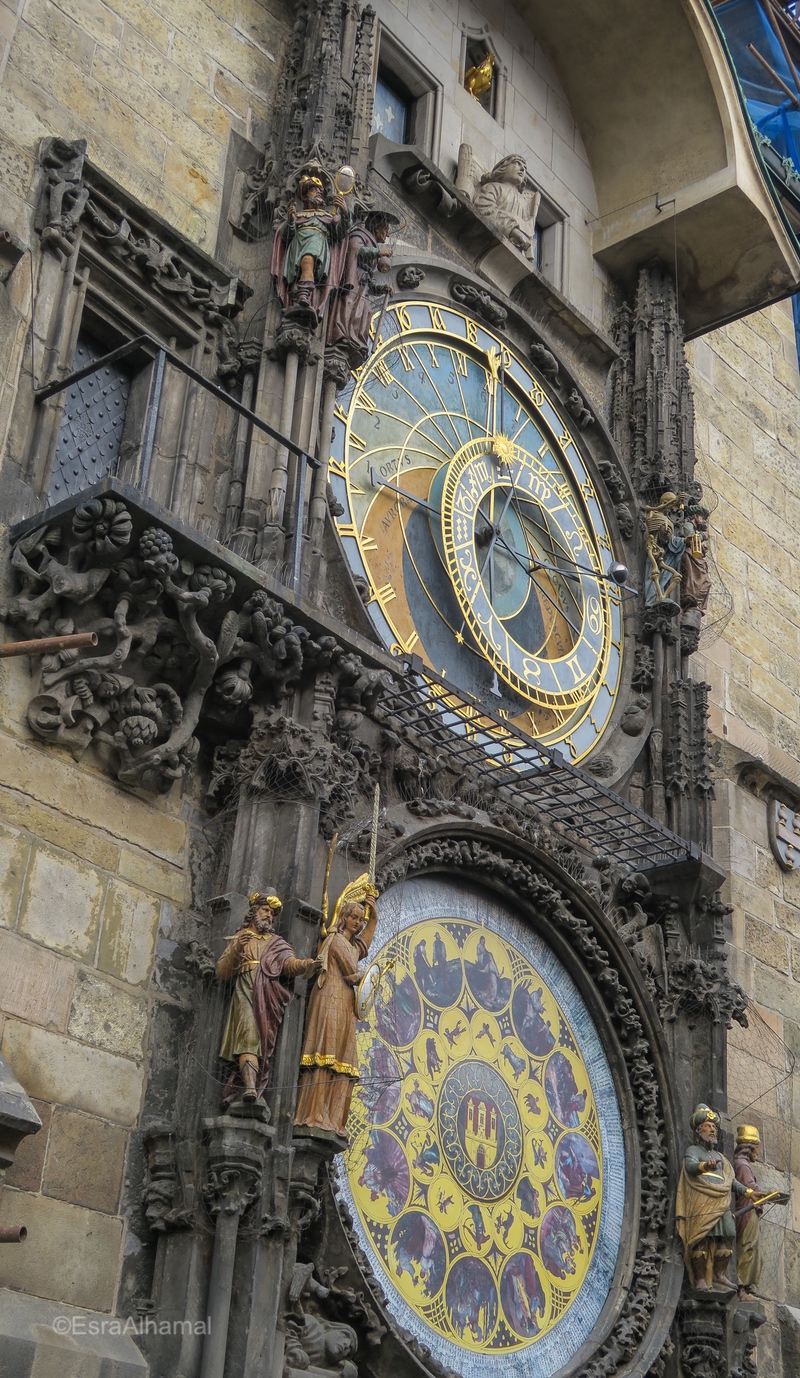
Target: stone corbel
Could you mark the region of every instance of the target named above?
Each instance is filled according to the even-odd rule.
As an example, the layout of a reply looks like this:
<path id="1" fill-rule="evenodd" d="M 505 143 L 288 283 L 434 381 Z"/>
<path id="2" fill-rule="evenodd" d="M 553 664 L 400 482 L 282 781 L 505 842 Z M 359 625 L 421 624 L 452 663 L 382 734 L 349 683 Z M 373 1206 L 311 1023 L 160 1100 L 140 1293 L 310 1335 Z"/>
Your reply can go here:
<path id="1" fill-rule="evenodd" d="M 13 1163 L 17 1149 L 22 1140 L 28 1135 L 38 1132 L 42 1124 L 33 1104 L 4 1059 L 0 1055 L 0 1180 Z"/>

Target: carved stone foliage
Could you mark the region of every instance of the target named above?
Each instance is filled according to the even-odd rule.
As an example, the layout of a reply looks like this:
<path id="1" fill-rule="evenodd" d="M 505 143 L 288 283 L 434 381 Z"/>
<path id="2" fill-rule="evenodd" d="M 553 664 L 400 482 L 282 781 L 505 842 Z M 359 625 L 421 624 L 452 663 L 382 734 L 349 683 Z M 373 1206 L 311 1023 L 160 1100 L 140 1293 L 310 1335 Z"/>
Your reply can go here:
<path id="1" fill-rule="evenodd" d="M 133 203 L 120 204 L 118 190 L 86 159 L 87 140 L 68 141 L 58 137 L 43 139 L 38 158 L 44 175 L 37 218 L 43 246 L 66 256 L 73 250 L 80 227 L 89 231 L 97 249 L 106 258 L 124 266 L 150 290 L 198 315 L 207 325 L 219 326 L 225 318 L 236 314 L 252 291 L 176 235 L 168 241 L 163 227 L 148 219 L 147 212 Z"/>
<path id="2" fill-rule="evenodd" d="M 207 1178 L 202 1190 L 206 1206 L 212 1216 L 240 1217 L 260 1198 L 264 1163 L 267 1127 L 255 1122 L 246 1125 L 225 1116 L 207 1122 L 208 1144 Z"/>
<path id="3" fill-rule="evenodd" d="M 397 286 L 402 290 L 415 290 L 422 285 L 426 277 L 425 271 L 421 266 L 410 264 L 406 264 L 399 268 L 396 276 Z"/>
<path id="4" fill-rule="evenodd" d="M 18 590 L 2 611 L 3 618 L 30 639 L 87 630 L 97 633 L 99 645 L 88 652 L 63 651 L 34 662 L 41 681 L 28 706 L 28 724 L 40 739 L 67 747 L 78 760 L 91 745 L 120 782 L 163 793 L 189 769 L 200 748 L 199 729 L 229 740 L 215 758 L 211 790 L 218 805 L 226 795 L 226 776 L 232 785 L 253 774 L 259 750 L 274 763 L 278 777 L 313 791 L 321 768 L 310 763 L 318 747 L 308 748 L 280 712 L 254 738 L 244 758 L 235 745 L 248 737 L 253 712 L 263 716 L 279 708 L 303 675 L 315 680 L 314 739 L 325 739 L 326 769 L 334 774 L 323 796 L 332 817 L 344 809 L 347 793 L 373 766 L 361 759 L 350 737 L 377 701 L 388 679 L 384 672 L 371 670 L 330 636 L 317 639 L 286 616 L 284 608 L 262 588 L 249 586 L 180 534 L 114 493 L 94 498 L 18 537 L 10 556 Z"/>
<path id="5" fill-rule="evenodd" d="M 300 168 L 310 159 L 317 159 L 331 175 L 344 163 L 355 168 L 357 197 L 368 206 L 371 197 L 366 184 L 368 146 L 372 115 L 373 64 L 375 11 L 368 5 L 359 12 L 354 5 L 342 5 L 339 0 L 297 0 L 294 23 L 274 101 L 275 117 L 271 147 L 255 177 L 254 196 L 250 211 L 250 222 L 269 205 L 269 216 L 288 203 Z M 352 56 L 350 69 L 342 69 L 342 53 L 348 51 Z"/>
<path id="6" fill-rule="evenodd" d="M 614 336 L 620 355 L 612 370 L 611 428 L 623 461 L 640 496 L 654 496 L 666 490 L 678 493 L 686 489 L 692 480 L 695 462 L 694 441 L 694 409 L 684 348 L 683 330 L 678 311 L 674 284 L 668 272 L 658 264 L 641 269 L 634 305 L 623 305 L 614 323 Z"/>
<path id="7" fill-rule="evenodd" d="M 320 803 L 320 828 L 328 840 L 348 822 L 373 794 L 381 758 L 361 743 L 350 741 L 347 746 L 325 739 L 283 715 L 274 715 L 258 724 L 237 762 L 235 779 L 248 793 L 268 797 L 278 801 L 297 800 Z"/>
<path id="8" fill-rule="evenodd" d="M 406 875 L 432 870 L 453 870 L 500 883 L 529 904 L 566 939 L 600 995 L 612 1021 L 626 1069 L 636 1113 L 636 1130 L 642 1167 L 639 1208 L 639 1234 L 630 1287 L 615 1324 L 595 1357 L 580 1370 L 580 1378 L 611 1378 L 628 1367 L 653 1326 L 668 1327 L 669 1317 L 658 1315 L 656 1301 L 667 1248 L 668 1182 L 664 1101 L 645 1025 L 624 976 L 613 964 L 602 929 L 572 909 L 569 899 L 532 865 L 500 849 L 497 845 L 471 837 L 443 836 L 411 843 L 379 868 L 378 883 L 382 889 Z"/>
<path id="9" fill-rule="evenodd" d="M 730 1028 L 734 1021 L 747 1028 L 747 997 L 742 989 L 730 979 L 726 970 L 698 955 L 690 955 L 680 962 L 671 964 L 669 974 L 669 994 L 663 1005 L 665 1017 L 672 1020 L 684 1013 L 691 1028 L 701 1019 Z"/>

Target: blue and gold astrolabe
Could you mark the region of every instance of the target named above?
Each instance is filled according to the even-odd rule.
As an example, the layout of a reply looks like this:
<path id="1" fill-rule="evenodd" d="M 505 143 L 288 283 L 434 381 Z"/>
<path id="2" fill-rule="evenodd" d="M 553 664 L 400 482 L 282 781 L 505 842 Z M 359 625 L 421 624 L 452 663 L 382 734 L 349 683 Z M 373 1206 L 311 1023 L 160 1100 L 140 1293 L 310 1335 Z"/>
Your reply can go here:
<path id="1" fill-rule="evenodd" d="M 601 577 L 614 556 L 610 533 L 578 439 L 522 359 L 491 331 L 454 308 L 416 300 L 390 306 L 370 358 L 339 396 L 329 469 L 334 493 L 345 510 L 336 523 L 350 566 L 369 586 L 367 608 L 378 631 L 394 654 L 415 652 L 439 674 L 495 708 L 505 719 L 549 745 L 563 744 L 575 760 L 590 751 L 610 718 L 618 687 L 623 646 L 619 592 Z"/>
<path id="2" fill-rule="evenodd" d="M 363 1070 L 351 1111 L 346 1172 L 360 1222 L 390 1284 L 422 1321 L 446 1342 L 473 1355 L 508 1355 L 540 1342 L 576 1308 L 598 1244 L 606 1172 L 598 1107 L 577 1032 L 543 976 L 513 943 L 471 921 L 442 919 L 418 922 L 384 944 L 377 961 L 392 963 L 367 1019 L 359 1025 L 359 1063 Z"/>

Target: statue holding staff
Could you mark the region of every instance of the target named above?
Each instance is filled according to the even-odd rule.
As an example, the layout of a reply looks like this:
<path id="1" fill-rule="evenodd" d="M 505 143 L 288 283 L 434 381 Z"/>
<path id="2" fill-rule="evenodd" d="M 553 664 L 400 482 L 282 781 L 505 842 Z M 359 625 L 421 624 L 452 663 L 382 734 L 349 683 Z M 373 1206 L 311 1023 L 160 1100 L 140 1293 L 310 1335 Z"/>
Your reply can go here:
<path id="1" fill-rule="evenodd" d="M 269 1078 L 270 1062 L 284 1012 L 293 995 L 292 979 L 300 975 L 312 980 L 320 969 L 317 959 L 298 959 L 288 942 L 274 932 L 273 923 L 283 904 L 276 894 L 257 892 L 250 896 L 248 913 L 216 964 L 216 974 L 220 980 L 235 982 L 219 1056 L 236 1064 L 223 1092 L 223 1102 L 226 1107 L 239 1099 L 249 1103 L 261 1100 Z"/>
<path id="2" fill-rule="evenodd" d="M 735 1212 L 737 1248 L 737 1273 L 740 1297 L 744 1300 L 756 1287 L 760 1277 L 762 1263 L 760 1249 L 760 1221 L 765 1203 L 770 1201 L 774 1204 L 786 1204 L 790 1198 L 784 1193 L 779 1191 L 757 1195 L 757 1179 L 752 1165 L 758 1155 L 760 1144 L 760 1136 L 757 1127 L 750 1125 L 739 1125 L 736 1132 L 736 1145 L 734 1157 L 734 1169 L 736 1181 L 745 1191 L 744 1203 Z"/>
<path id="3" fill-rule="evenodd" d="M 379 893 L 374 883 L 379 794 L 376 786 L 370 869 L 346 886 L 337 899 L 331 922 L 327 927 L 327 874 L 323 910 L 323 939 L 318 956 L 321 969 L 309 995 L 307 1018 L 300 1065 L 301 1071 L 295 1121 L 295 1126 L 326 1131 L 346 1140 L 346 1129 L 353 1092 L 359 1076 L 356 1035 L 357 1015 L 356 992 L 365 974 L 358 964 L 368 955 L 378 917 L 376 901 Z M 328 875 L 336 841 L 334 837 L 328 864 Z"/>

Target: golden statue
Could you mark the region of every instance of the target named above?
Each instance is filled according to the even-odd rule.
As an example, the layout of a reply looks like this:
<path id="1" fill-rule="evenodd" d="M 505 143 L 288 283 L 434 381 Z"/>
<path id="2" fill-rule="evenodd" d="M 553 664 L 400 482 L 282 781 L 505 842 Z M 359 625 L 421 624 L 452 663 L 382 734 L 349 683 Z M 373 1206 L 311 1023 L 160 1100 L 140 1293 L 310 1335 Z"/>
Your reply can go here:
<path id="1" fill-rule="evenodd" d="M 283 906 L 276 894 L 256 892 L 250 896 L 248 912 L 239 930 L 231 939 L 215 967 L 219 980 L 235 982 L 220 1051 L 221 1058 L 236 1064 L 223 1093 L 223 1102 L 227 1106 L 241 1097 L 246 1103 L 261 1100 L 268 1081 L 271 1058 L 285 1009 L 293 994 L 292 979 L 299 975 L 312 980 L 320 968 L 315 958 L 298 959 L 289 943 L 273 931 L 274 919 Z"/>
<path id="2" fill-rule="evenodd" d="M 357 1061 L 356 1028 L 357 1019 L 355 992 L 364 974 L 358 964 L 368 953 L 377 921 L 377 889 L 367 872 L 344 888 L 337 901 L 331 922 L 327 925 L 327 883 L 323 912 L 324 917 L 323 938 L 318 957 L 321 969 L 309 996 L 307 1019 L 301 1059 L 301 1070 L 295 1125 L 330 1132 L 344 1139 L 353 1091 L 359 1076 Z"/>
<path id="3" fill-rule="evenodd" d="M 734 1166 L 736 1182 L 745 1190 L 745 1204 L 735 1211 L 737 1247 L 737 1273 L 740 1295 L 743 1299 L 755 1289 L 761 1275 L 760 1232 L 760 1221 L 765 1201 L 771 1201 L 776 1204 L 786 1204 L 790 1197 L 779 1191 L 757 1196 L 757 1180 L 752 1164 L 758 1155 L 760 1144 L 759 1130 L 754 1126 L 741 1124 L 737 1127 Z"/>
<path id="4" fill-rule="evenodd" d="M 479 64 L 471 66 L 465 73 L 464 82 L 465 88 L 474 99 L 478 100 L 490 90 L 493 78 L 493 72 L 495 61 L 495 55 L 488 50 L 485 56 Z"/>

